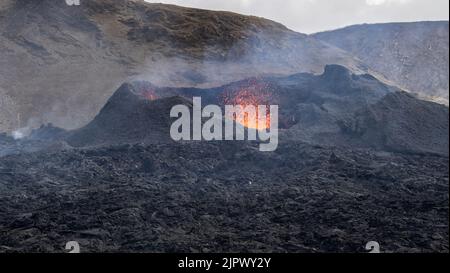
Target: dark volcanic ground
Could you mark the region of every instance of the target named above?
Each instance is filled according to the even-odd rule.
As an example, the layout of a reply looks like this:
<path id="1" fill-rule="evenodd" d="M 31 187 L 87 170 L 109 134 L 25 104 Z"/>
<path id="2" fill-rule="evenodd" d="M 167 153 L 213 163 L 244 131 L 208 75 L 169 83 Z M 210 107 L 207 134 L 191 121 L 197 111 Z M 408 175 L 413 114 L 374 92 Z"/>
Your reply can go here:
<path id="1" fill-rule="evenodd" d="M 269 77 L 250 79 L 213 89 L 159 88 L 147 82 L 125 83 L 109 100 L 93 121 L 80 129 L 68 131 L 48 125 L 35 130 L 27 137 L 17 141 L 5 134 L 0 135 L 0 252 L 63 252 L 67 241 L 79 241 L 82 252 L 362 252 L 368 241 L 379 241 L 384 252 L 449 252 L 449 225 L 448 108 L 434 103 L 422 101 L 398 89 L 386 85 L 369 75 L 355 75 L 343 67 L 330 64 L 322 75 L 298 74 L 287 77 Z M 259 143 L 239 142 L 207 142 L 175 143 L 170 140 L 170 110 L 174 105 L 182 104 L 192 108 L 192 96 L 201 96 L 204 104 L 238 103 L 242 100 L 260 105 L 280 104 L 280 145 L 274 153 L 259 152 Z"/>
<path id="2" fill-rule="evenodd" d="M 203 143 L 144 145 L 128 145 L 91 149 L 64 149 L 60 151 L 6 156 L 0 159 L 0 251 L 64 252 L 65 242 L 75 240 L 80 243 L 82 252 L 348 252 L 363 252 L 367 241 L 379 241 L 383 252 L 448 252 L 449 180 L 448 157 L 398 154 L 313 146 L 296 142 L 282 143 L 275 153 L 259 153 L 258 146 L 244 142 L 228 143 Z"/>

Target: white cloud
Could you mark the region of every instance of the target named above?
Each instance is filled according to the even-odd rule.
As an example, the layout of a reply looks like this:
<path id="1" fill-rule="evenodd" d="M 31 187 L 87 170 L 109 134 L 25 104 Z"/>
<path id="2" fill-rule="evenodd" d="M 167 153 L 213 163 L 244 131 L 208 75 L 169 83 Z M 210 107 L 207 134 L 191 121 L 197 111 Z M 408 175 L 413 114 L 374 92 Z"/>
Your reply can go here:
<path id="1" fill-rule="evenodd" d="M 409 0 L 366 0 L 367 5 L 372 6 L 377 6 L 387 4 L 405 4 L 411 1 Z"/>
<path id="2" fill-rule="evenodd" d="M 388 1 L 386 0 L 366 0 L 366 3 L 371 6 L 375 6 L 384 4 Z"/>

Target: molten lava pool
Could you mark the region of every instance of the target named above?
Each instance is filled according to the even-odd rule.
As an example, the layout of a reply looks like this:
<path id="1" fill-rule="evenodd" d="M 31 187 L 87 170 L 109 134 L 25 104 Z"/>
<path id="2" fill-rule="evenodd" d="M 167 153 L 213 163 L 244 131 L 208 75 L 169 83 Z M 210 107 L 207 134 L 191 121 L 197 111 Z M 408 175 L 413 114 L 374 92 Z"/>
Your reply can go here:
<path id="1" fill-rule="evenodd" d="M 270 118 L 270 105 L 276 104 L 276 100 L 274 96 L 273 88 L 267 83 L 258 79 L 251 79 L 237 87 L 231 88 L 225 91 L 222 98 L 224 105 L 230 105 L 241 106 L 239 110 L 232 116 L 227 117 L 248 128 L 262 130 L 270 128 L 271 121 Z M 248 113 L 247 108 L 249 106 L 253 106 L 255 110 L 254 116 Z M 266 106 L 266 111 L 260 113 L 258 106 Z M 260 124 L 260 120 L 265 121 Z"/>

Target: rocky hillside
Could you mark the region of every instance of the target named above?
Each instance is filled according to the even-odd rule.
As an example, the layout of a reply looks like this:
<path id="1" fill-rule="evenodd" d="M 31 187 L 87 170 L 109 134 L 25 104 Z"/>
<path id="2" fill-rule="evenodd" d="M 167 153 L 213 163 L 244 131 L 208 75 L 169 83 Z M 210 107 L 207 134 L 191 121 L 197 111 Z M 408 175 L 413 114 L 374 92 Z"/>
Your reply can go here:
<path id="1" fill-rule="evenodd" d="M 430 98 L 448 105 L 449 95 L 449 21 L 439 22 L 396 23 L 388 24 L 359 25 L 313 35 L 318 39 L 347 51 L 360 59 L 371 68 L 402 88 L 417 93 L 426 98 Z"/>
<path id="2" fill-rule="evenodd" d="M 433 153 L 443 154 L 448 156 L 449 146 L 448 138 L 449 134 L 449 116 L 448 107 L 436 104 L 431 102 L 419 100 L 407 93 L 403 92 L 391 93 L 375 104 L 356 112 L 352 118 L 341 123 L 343 131 L 354 138 L 360 139 L 372 147 L 391 151 Z M 350 119 L 351 123 L 345 123 L 349 121 Z"/>
<path id="3" fill-rule="evenodd" d="M 294 32 L 277 23 L 265 19 L 226 12 L 216 12 L 159 4 L 152 4 L 136 0 L 83 0 L 80 6 L 67 6 L 64 0 L 3 0 L 0 7 L 0 88 L 4 89 L 12 104 L 17 105 L 12 116 L 19 112 L 22 126 L 30 125 L 35 126 L 48 122 L 67 128 L 77 128 L 91 120 L 117 88 L 129 78 L 145 79 L 162 86 L 215 86 L 264 73 L 289 74 L 300 72 L 321 72 L 326 64 L 335 63 L 344 65 L 355 71 L 365 70 L 364 66 L 342 50 L 326 45 L 312 37 Z M 2 123 L 0 131 L 9 131 L 18 125 L 9 120 Z M 10 116 L 2 106 L 0 116 Z"/>
<path id="4" fill-rule="evenodd" d="M 368 74 L 356 75 L 344 67 L 336 65 L 328 65 L 322 75 L 317 75 L 305 73 L 282 77 L 275 76 L 251 78 L 215 88 L 189 88 L 159 87 L 148 82 L 138 81 L 124 84 L 118 89 L 92 121 L 82 128 L 66 132 L 50 125 L 32 131 L 30 136 L 16 143 L 0 145 L 3 154 L 16 153 L 20 151 L 53 148 L 53 141 L 67 141 L 71 146 L 78 147 L 106 146 L 126 143 L 130 144 L 141 143 L 164 143 L 171 142 L 170 127 L 174 119 L 170 119 L 170 111 L 173 106 L 183 104 L 192 107 L 192 97 L 201 97 L 203 106 L 210 104 L 223 105 L 238 102 L 242 105 L 279 105 L 279 126 L 281 130 L 280 141 L 301 141 L 313 144 L 354 148 L 368 148 L 383 151 L 407 153 L 427 153 L 448 156 L 449 140 L 449 112 L 448 107 L 435 103 L 422 100 L 395 87 L 387 85 Z M 237 120 L 238 127 L 244 125 L 242 120 Z"/>
<path id="5" fill-rule="evenodd" d="M 202 97 L 204 104 L 214 104 L 223 105 L 228 102 L 238 101 L 245 105 L 262 105 L 275 104 L 279 105 L 279 125 L 282 130 L 281 140 L 299 140 L 322 145 L 368 148 L 389 151 L 438 154 L 448 156 L 449 115 L 448 107 L 435 103 L 422 100 L 397 88 L 388 85 L 367 74 L 357 75 L 340 65 L 327 65 L 322 75 L 304 73 L 283 77 L 262 77 L 252 78 L 211 89 L 181 88 L 160 88 L 149 83 L 139 82 L 133 83 L 136 89 L 151 95 L 151 99 L 180 96 L 190 99 L 194 96 Z M 135 109 L 126 107 L 125 100 L 118 100 L 127 109 Z M 170 107 L 167 107 L 165 117 L 169 116 Z M 117 115 L 121 117 L 127 116 L 126 111 Z"/>
<path id="6" fill-rule="evenodd" d="M 335 65 L 326 66 L 324 74 L 318 75 L 304 73 L 285 77 L 266 77 L 252 78 L 211 89 L 158 87 L 148 82 L 136 82 L 123 84 L 108 101 L 93 121 L 80 129 L 68 132 L 63 136 L 51 126 L 43 127 L 32 132 L 30 139 L 34 141 L 43 141 L 56 138 L 65 140 L 74 147 L 82 147 L 142 143 L 166 143 L 171 141 L 169 130 L 173 120 L 169 117 L 172 106 L 182 104 L 192 107 L 192 97 L 201 97 L 203 106 L 211 103 L 224 106 L 228 102 L 238 101 L 244 105 L 264 105 L 275 104 L 279 105 L 279 125 L 281 129 L 280 141 L 301 141 L 314 144 L 355 148 L 369 148 L 383 151 L 409 153 L 428 153 L 448 156 L 449 115 L 448 107 L 419 99 L 394 87 L 389 86 L 369 75 L 356 75 L 344 67 Z M 243 125 L 241 121 L 237 120 L 239 126 Z"/>
<path id="7" fill-rule="evenodd" d="M 82 128 L 70 133 L 68 140 L 69 144 L 76 146 L 94 146 L 123 143 L 144 142 L 152 143 L 161 142 L 170 142 L 170 126 L 173 121 L 170 117 L 170 111 L 173 105 L 186 105 L 192 108 L 192 103 L 184 98 L 178 97 L 174 97 L 151 101 L 141 94 L 130 84 L 124 84 L 115 93 L 92 122 Z"/>

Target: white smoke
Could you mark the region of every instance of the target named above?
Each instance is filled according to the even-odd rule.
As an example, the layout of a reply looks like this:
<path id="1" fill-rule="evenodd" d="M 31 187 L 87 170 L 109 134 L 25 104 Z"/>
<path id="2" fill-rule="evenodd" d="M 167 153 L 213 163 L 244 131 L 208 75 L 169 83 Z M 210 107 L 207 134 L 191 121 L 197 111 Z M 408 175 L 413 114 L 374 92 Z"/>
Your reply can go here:
<path id="1" fill-rule="evenodd" d="M 19 140 L 24 138 L 28 136 L 31 132 L 31 128 L 29 127 L 25 127 L 16 130 L 11 133 L 11 135 L 15 140 Z"/>

